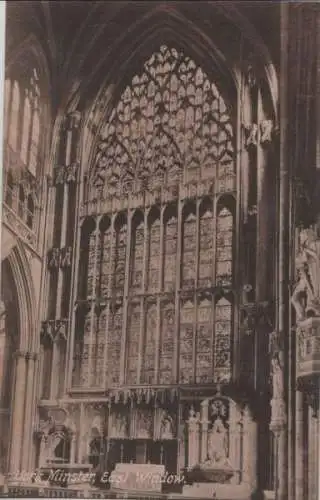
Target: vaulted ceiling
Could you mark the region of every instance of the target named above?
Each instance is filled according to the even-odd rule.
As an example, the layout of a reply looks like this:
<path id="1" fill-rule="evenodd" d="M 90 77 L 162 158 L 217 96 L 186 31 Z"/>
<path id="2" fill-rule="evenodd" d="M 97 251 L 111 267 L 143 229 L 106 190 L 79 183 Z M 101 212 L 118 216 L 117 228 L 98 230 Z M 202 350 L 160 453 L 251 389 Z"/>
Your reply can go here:
<path id="1" fill-rule="evenodd" d="M 7 56 L 8 60 L 17 45 L 31 33 L 35 34 L 44 49 L 48 63 L 51 82 L 51 93 L 54 107 L 59 107 L 68 94 L 82 82 L 86 80 L 84 91 L 90 93 L 98 91 L 97 82 L 101 82 L 102 75 L 119 64 L 129 56 L 123 53 L 129 50 L 139 52 L 144 38 L 152 43 L 152 39 L 165 33 L 167 38 L 174 39 L 181 30 L 181 44 L 188 28 L 193 37 L 191 44 L 197 45 L 197 38 L 214 40 L 223 55 L 223 46 L 228 53 L 227 58 L 236 60 L 239 56 L 240 32 L 244 37 L 245 43 L 251 44 L 258 60 L 264 52 L 265 60 L 270 59 L 277 69 L 279 61 L 280 18 L 279 5 L 275 2 L 259 2 L 255 1 L 229 2 L 224 1 L 206 2 L 201 1 L 175 2 L 72 1 L 7 1 Z M 184 35 L 181 29 L 182 24 L 185 30 Z"/>

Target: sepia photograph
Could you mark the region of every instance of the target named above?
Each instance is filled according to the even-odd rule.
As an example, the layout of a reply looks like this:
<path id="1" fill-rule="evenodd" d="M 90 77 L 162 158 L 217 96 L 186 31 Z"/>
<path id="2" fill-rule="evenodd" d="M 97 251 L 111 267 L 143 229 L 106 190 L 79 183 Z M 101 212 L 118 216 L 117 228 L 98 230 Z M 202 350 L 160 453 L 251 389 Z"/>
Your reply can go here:
<path id="1" fill-rule="evenodd" d="M 0 498 L 70 498 L 148 500 L 319 500 L 320 465 L 320 1 L 22 1 L 14 0 L 0 3 L 4 20 L 0 116 L 2 155 L 0 345 Z"/>

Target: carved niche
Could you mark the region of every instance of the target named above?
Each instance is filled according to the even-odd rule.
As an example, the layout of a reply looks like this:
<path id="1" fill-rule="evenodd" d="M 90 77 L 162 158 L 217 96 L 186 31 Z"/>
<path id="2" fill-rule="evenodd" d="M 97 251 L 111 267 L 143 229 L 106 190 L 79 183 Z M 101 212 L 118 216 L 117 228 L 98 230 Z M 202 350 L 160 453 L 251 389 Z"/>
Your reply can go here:
<path id="1" fill-rule="evenodd" d="M 320 374 L 320 239 L 316 227 L 300 230 L 298 237 L 298 250 L 296 261 L 297 282 L 294 288 L 291 300 L 296 313 L 296 334 L 297 338 L 296 361 L 296 367 L 297 379 L 309 379 Z"/>

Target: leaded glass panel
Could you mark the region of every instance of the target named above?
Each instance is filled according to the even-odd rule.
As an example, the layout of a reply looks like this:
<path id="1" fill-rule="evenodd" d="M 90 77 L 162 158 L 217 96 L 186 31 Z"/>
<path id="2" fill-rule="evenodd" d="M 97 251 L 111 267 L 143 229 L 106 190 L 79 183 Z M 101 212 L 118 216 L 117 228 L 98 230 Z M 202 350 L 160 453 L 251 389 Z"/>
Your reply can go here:
<path id="1" fill-rule="evenodd" d="M 138 380 L 138 369 L 139 349 L 139 345 L 141 325 L 141 304 L 137 304 L 129 306 L 128 324 L 128 328 L 127 357 L 127 371 L 126 380 L 127 384 L 137 384 Z"/>
<path id="2" fill-rule="evenodd" d="M 164 303 L 161 308 L 160 337 L 160 349 L 159 372 L 159 384 L 169 384 L 173 382 L 173 374 L 174 352 L 174 342 L 175 320 L 174 303 Z"/>
<path id="3" fill-rule="evenodd" d="M 193 372 L 194 361 L 193 356 L 194 330 L 194 305 L 192 301 L 188 301 L 182 305 L 180 313 L 180 354 L 179 373 L 179 377 L 180 383 L 193 383 L 194 379 Z"/>
<path id="4" fill-rule="evenodd" d="M 107 355 L 106 378 L 107 386 L 110 387 L 117 386 L 120 381 L 120 370 L 121 348 L 122 331 L 123 319 L 123 306 L 119 306 L 110 309 L 109 324 L 107 343 Z"/>
<path id="5" fill-rule="evenodd" d="M 197 322 L 196 345 L 196 383 L 205 383 L 212 382 L 213 359 L 212 358 L 213 353 L 212 338 L 213 325 L 212 324 L 212 301 L 205 299 L 199 302 L 197 310 Z"/>
<path id="6" fill-rule="evenodd" d="M 141 372 L 141 383 L 146 384 L 151 384 L 155 383 L 155 340 L 157 329 L 157 309 L 155 304 L 148 306 L 146 311 L 145 322 L 145 332 L 143 349 L 144 349 L 142 365 Z"/>
<path id="7" fill-rule="evenodd" d="M 149 243 L 148 262 L 147 285 L 147 289 L 150 291 L 157 291 L 159 288 L 159 272 L 160 250 L 160 222 L 159 218 L 151 221 L 149 228 Z"/>
<path id="8" fill-rule="evenodd" d="M 118 104 L 111 114 L 102 132 L 91 174 L 91 187 L 90 198 L 97 196 L 96 185 L 103 185 L 102 196 L 121 195 L 147 188 L 152 189 L 164 184 L 169 185 L 181 182 L 198 181 L 202 178 L 214 177 L 216 173 L 216 166 L 221 160 L 233 162 L 234 157 L 233 132 L 227 107 L 216 86 L 210 81 L 204 71 L 180 51 L 163 45 L 145 64 L 141 72 L 133 77 L 131 84 L 125 88 Z"/>
<path id="9" fill-rule="evenodd" d="M 214 359 L 214 380 L 217 382 L 228 382 L 231 377 L 231 337 L 232 315 L 232 307 L 230 302 L 226 298 L 222 298 L 216 303 L 215 316 L 215 336 Z"/>
<path id="10" fill-rule="evenodd" d="M 178 231 L 177 218 L 174 214 L 173 216 L 167 219 L 165 223 L 164 234 L 164 263 L 163 267 L 164 271 L 164 289 L 167 291 L 173 291 L 175 288 L 176 277 L 177 255 L 177 243 Z"/>

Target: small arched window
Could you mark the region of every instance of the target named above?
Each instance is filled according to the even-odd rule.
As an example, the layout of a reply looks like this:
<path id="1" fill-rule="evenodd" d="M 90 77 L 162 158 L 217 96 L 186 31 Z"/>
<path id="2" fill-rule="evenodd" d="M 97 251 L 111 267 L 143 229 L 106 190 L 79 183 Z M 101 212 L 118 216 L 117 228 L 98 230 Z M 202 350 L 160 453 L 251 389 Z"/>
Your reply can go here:
<path id="1" fill-rule="evenodd" d="M 23 120 L 22 136 L 21 149 L 21 158 L 24 164 L 27 164 L 28 157 L 29 139 L 30 135 L 31 119 L 31 109 L 30 100 L 28 95 L 26 95 L 24 103 Z"/>
<path id="2" fill-rule="evenodd" d="M 17 81 L 14 81 L 12 92 L 11 115 L 11 119 L 9 125 L 9 143 L 11 147 L 14 151 L 17 151 L 18 144 L 19 126 L 19 120 L 20 102 L 21 98 L 19 85 Z"/>
<path id="3" fill-rule="evenodd" d="M 29 170 L 34 176 L 36 175 L 38 158 L 39 149 L 40 127 L 40 123 L 39 112 L 40 111 L 36 110 L 33 116 L 32 129 L 31 144 L 30 149 Z"/>
<path id="4" fill-rule="evenodd" d="M 18 209 L 18 213 L 19 217 L 23 219 L 24 218 L 25 208 L 25 195 L 24 191 L 23 186 L 20 185 L 19 188 L 19 198 Z"/>
<path id="5" fill-rule="evenodd" d="M 28 227 L 32 229 L 33 228 L 34 216 L 34 202 L 31 194 L 28 195 L 27 204 L 27 223 Z"/>
<path id="6" fill-rule="evenodd" d="M 12 207 L 13 202 L 13 198 L 14 182 L 12 172 L 9 170 L 7 174 L 7 181 L 5 197 L 5 201 L 8 206 Z"/>
<path id="7" fill-rule="evenodd" d="M 8 136 L 8 130 L 9 112 L 10 108 L 11 92 L 11 81 L 8 79 L 6 79 L 5 82 L 4 90 L 5 94 L 4 101 L 4 136 L 6 140 Z"/>

